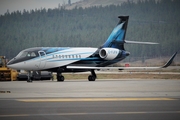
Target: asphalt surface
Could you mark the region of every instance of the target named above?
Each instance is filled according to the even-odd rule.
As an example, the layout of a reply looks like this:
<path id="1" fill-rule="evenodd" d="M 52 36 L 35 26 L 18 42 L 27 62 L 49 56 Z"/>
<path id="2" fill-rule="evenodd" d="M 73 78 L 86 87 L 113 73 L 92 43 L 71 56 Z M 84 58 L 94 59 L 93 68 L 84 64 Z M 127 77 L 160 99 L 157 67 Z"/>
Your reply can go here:
<path id="1" fill-rule="evenodd" d="M 35 81 L 32 83 L 28 83 L 24 81 L 4 82 L 0 82 L 0 120 L 14 120 L 12 119 L 21 120 L 57 120 L 55 119 L 62 120 L 110 120 L 108 119 L 115 120 L 180 120 L 180 80 L 151 80 L 145 79 L 147 80 L 98 80 L 94 82 L 90 82 L 85 80 L 68 80 L 64 82 L 48 81 Z"/>

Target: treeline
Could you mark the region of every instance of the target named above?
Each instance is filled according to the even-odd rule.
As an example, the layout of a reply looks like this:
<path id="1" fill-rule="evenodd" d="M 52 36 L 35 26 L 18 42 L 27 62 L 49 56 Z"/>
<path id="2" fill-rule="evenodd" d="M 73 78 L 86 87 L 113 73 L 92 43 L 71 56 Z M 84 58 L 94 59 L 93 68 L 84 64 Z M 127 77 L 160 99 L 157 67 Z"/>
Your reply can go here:
<path id="1" fill-rule="evenodd" d="M 136 3 L 130 1 L 126 2 L 121 5 L 111 5 L 104 7 L 100 6 L 96 6 L 88 8 L 75 8 L 71 10 L 68 10 L 63 7 L 52 9 L 38 9 L 29 11 L 25 10 L 23 12 L 17 11 L 10 13 L 8 12 L 0 16 L 0 55 L 4 55 L 10 58 L 14 57 L 17 53 L 23 49 L 31 47 L 37 47 L 41 46 L 48 47 L 63 47 L 61 46 L 70 47 L 77 47 L 81 46 L 92 47 L 98 47 L 105 42 L 112 30 L 117 24 L 119 15 L 128 15 L 130 16 L 126 38 L 127 40 L 140 41 L 144 41 L 157 42 L 161 44 L 157 45 L 125 45 L 126 50 L 131 52 L 131 56 L 140 57 L 150 57 L 165 56 L 170 55 L 175 51 L 179 50 L 180 42 L 180 6 L 180 0 L 162 0 L 157 2 L 156 0 L 148 0 L 146 1 L 140 1 Z"/>

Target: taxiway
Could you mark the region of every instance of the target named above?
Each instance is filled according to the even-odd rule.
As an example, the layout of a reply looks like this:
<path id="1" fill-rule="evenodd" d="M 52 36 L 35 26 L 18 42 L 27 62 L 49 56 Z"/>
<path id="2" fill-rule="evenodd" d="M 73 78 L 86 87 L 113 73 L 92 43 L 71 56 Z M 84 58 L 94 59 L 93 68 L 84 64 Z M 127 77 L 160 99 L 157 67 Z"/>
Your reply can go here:
<path id="1" fill-rule="evenodd" d="M 131 119 L 136 120 L 144 119 L 163 120 L 180 120 L 180 80 L 150 80 L 152 79 L 140 80 L 123 79 L 119 80 L 98 80 L 94 82 L 90 82 L 85 80 L 68 80 L 64 82 L 48 81 L 35 81 L 32 83 L 28 83 L 25 81 L 0 82 L 0 120 L 17 119 L 24 119 L 28 120 L 33 119 L 49 119 L 74 120 L 78 119 L 79 120 L 91 120 L 91 119 L 95 120 L 99 119 L 110 120 L 108 119 L 118 120 L 120 119 L 127 120 Z"/>

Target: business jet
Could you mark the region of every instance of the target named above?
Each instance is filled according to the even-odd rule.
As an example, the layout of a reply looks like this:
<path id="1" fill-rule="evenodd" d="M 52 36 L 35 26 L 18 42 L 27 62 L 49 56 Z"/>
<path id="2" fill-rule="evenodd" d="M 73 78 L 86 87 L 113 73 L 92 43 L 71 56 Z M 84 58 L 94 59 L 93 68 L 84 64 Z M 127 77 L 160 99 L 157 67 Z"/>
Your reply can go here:
<path id="1" fill-rule="evenodd" d="M 19 70 L 24 70 L 28 71 L 28 81 L 26 82 L 32 82 L 31 78 L 32 78 L 31 70 L 32 71 L 45 71 L 56 72 L 57 74 L 57 81 L 64 81 L 65 77 L 61 74 L 67 72 L 81 72 L 90 71 L 91 75 L 88 76 L 88 80 L 91 81 L 95 81 L 97 77 L 95 71 L 95 70 L 108 69 L 116 69 L 120 70 L 129 69 L 154 69 L 165 68 L 169 66 L 172 62 L 177 53 L 178 52 L 174 53 L 167 63 L 165 65 L 158 67 L 107 67 L 124 59 L 131 54 L 129 53 L 131 52 L 126 51 L 124 47 L 125 42 L 126 43 L 139 44 L 157 44 L 159 43 L 147 42 L 143 42 L 131 41 L 125 40 L 125 38 L 128 22 L 129 16 L 119 16 L 118 18 L 120 19 L 116 27 L 115 27 L 105 43 L 98 48 L 84 47 L 36 47 L 23 50 L 15 57 L 11 60 L 7 64 L 9 68 L 11 68 Z"/>

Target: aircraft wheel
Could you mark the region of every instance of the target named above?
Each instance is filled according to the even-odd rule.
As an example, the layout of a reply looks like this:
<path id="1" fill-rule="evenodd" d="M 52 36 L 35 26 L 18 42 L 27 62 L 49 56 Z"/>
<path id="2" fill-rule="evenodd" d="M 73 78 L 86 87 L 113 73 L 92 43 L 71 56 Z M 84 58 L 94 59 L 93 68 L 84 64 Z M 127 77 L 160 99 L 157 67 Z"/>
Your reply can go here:
<path id="1" fill-rule="evenodd" d="M 32 82 L 32 80 L 27 80 L 28 83 Z"/>
<path id="2" fill-rule="evenodd" d="M 32 82 L 32 76 L 31 71 L 28 71 L 28 76 L 27 81 L 28 83 Z"/>
<path id="3" fill-rule="evenodd" d="M 96 77 L 91 75 L 89 75 L 88 78 L 89 81 L 95 81 Z"/>
<path id="4" fill-rule="evenodd" d="M 62 76 L 58 76 L 57 79 L 58 82 L 63 82 L 64 80 L 64 76 L 60 75 Z"/>

